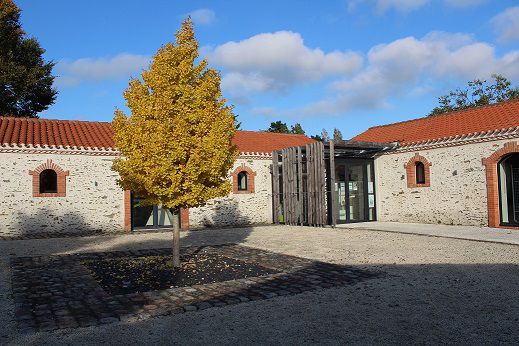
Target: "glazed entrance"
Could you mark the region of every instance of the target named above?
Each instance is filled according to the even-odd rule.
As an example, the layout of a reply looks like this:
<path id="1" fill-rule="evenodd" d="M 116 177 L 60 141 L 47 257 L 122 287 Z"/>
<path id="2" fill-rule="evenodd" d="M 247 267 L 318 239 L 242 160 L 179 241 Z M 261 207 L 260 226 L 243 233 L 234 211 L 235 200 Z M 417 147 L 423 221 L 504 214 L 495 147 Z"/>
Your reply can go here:
<path id="1" fill-rule="evenodd" d="M 291 225 L 308 225 L 313 226 L 334 225 L 340 223 L 371 221 L 376 220 L 375 199 L 374 157 L 380 153 L 393 148 L 393 144 L 350 141 L 331 141 L 326 143 L 318 142 L 301 147 L 288 148 L 273 152 L 272 172 L 273 210 L 273 223 L 283 223 Z"/>
<path id="2" fill-rule="evenodd" d="M 373 160 L 336 160 L 335 175 L 335 192 L 337 203 L 337 224 L 355 222 L 374 221 L 376 216 L 375 203 L 375 187 L 373 165 Z"/>

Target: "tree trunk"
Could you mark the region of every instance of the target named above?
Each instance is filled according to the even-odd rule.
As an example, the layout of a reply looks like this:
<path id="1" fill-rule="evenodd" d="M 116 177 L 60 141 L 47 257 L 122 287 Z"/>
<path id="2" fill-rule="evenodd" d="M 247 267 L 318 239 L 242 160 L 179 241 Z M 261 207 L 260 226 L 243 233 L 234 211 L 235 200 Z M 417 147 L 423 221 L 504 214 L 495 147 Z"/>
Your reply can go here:
<path id="1" fill-rule="evenodd" d="M 173 267 L 179 267 L 180 265 L 180 237 L 179 216 L 179 211 L 180 210 L 176 209 L 173 212 L 173 221 L 172 219 L 173 227 L 173 247 L 172 251 L 173 255 Z"/>

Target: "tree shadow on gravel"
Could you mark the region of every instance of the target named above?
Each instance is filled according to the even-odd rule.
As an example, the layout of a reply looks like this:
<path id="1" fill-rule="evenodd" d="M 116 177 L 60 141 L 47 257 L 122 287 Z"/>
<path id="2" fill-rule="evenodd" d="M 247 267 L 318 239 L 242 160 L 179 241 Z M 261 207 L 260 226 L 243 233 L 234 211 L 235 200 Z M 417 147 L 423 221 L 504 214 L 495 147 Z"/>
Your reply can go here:
<path id="1" fill-rule="evenodd" d="M 355 270 L 387 273 L 378 277 L 328 289 L 316 290 L 290 296 L 236 304 L 219 308 L 210 308 L 202 311 L 164 316 L 136 321 L 115 323 L 107 326 L 77 329 L 70 333 L 45 333 L 31 334 L 11 340 L 13 343 L 96 344 L 107 342 L 138 344 L 160 343 L 235 344 L 253 343 L 286 344 L 335 344 L 339 343 L 374 344 L 518 344 L 519 301 L 516 289 L 519 285 L 519 266 L 515 263 L 505 264 L 445 264 L 401 265 L 383 264 L 375 266 L 349 267 Z M 214 298 L 229 297 L 225 294 Z"/>

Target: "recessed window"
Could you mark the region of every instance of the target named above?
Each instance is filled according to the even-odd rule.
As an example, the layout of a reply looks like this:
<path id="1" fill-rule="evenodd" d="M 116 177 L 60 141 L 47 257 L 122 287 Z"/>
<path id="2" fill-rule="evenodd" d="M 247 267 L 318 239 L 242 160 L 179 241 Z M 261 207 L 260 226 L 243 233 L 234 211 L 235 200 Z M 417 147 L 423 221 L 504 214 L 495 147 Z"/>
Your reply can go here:
<path id="1" fill-rule="evenodd" d="M 430 167 L 433 165 L 426 158 L 417 153 L 412 157 L 408 161 L 404 166 L 407 174 L 407 186 L 410 188 L 415 188 L 430 187 Z"/>
<path id="2" fill-rule="evenodd" d="M 57 184 L 58 177 L 56 171 L 55 171 L 51 169 L 44 169 L 40 174 L 39 179 L 39 183 L 40 193 L 57 193 L 57 192 L 58 182 Z"/>
<path id="3" fill-rule="evenodd" d="M 248 189 L 248 173 L 243 171 L 238 174 L 238 191 L 247 191 Z"/>
<path id="4" fill-rule="evenodd" d="M 247 166 L 243 163 L 235 169 L 231 174 L 233 181 L 233 193 L 237 194 L 241 194 L 254 193 L 255 191 L 254 181 L 256 174 L 252 169 Z"/>
<path id="5" fill-rule="evenodd" d="M 41 164 L 33 170 L 29 170 L 29 173 L 32 177 L 32 191 L 33 197 L 66 197 L 66 188 L 67 176 L 69 175 L 69 171 L 64 170 L 50 159 L 46 162 Z"/>
<path id="6" fill-rule="evenodd" d="M 415 168 L 416 170 L 416 184 L 425 184 L 425 167 L 423 163 L 421 162 L 416 162 Z"/>

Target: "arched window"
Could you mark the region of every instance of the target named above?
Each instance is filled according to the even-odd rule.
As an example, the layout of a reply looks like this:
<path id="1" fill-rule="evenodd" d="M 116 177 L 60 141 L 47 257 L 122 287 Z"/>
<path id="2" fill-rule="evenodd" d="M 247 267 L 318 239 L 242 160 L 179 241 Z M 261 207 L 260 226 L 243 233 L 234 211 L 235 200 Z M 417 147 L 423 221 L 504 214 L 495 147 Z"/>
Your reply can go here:
<path id="1" fill-rule="evenodd" d="M 414 188 L 431 187 L 430 177 L 431 171 L 430 167 L 433 165 L 425 158 L 417 153 L 412 157 L 408 161 L 404 166 L 407 174 L 407 186 L 410 188 Z"/>
<path id="2" fill-rule="evenodd" d="M 248 167 L 243 163 L 239 166 L 230 174 L 232 178 L 233 182 L 233 194 L 240 194 L 255 193 L 255 179 L 256 173 L 249 167 Z"/>
<path id="3" fill-rule="evenodd" d="M 39 180 L 39 187 L 40 193 L 57 193 L 58 181 L 57 183 L 58 177 L 56 171 L 55 171 L 51 169 L 45 169 L 40 173 Z"/>
<path id="4" fill-rule="evenodd" d="M 421 162 L 416 162 L 415 166 L 416 178 L 416 184 L 425 184 L 425 167 L 423 163 Z"/>
<path id="5" fill-rule="evenodd" d="M 41 164 L 33 170 L 29 170 L 29 173 L 32 177 L 32 189 L 33 197 L 66 197 L 66 188 L 67 176 L 69 175 L 69 171 L 64 170 L 50 159 L 48 159 L 46 163 Z"/>
<path id="6" fill-rule="evenodd" d="M 238 174 L 238 191 L 248 191 L 248 173 L 244 171 L 243 171 Z"/>

